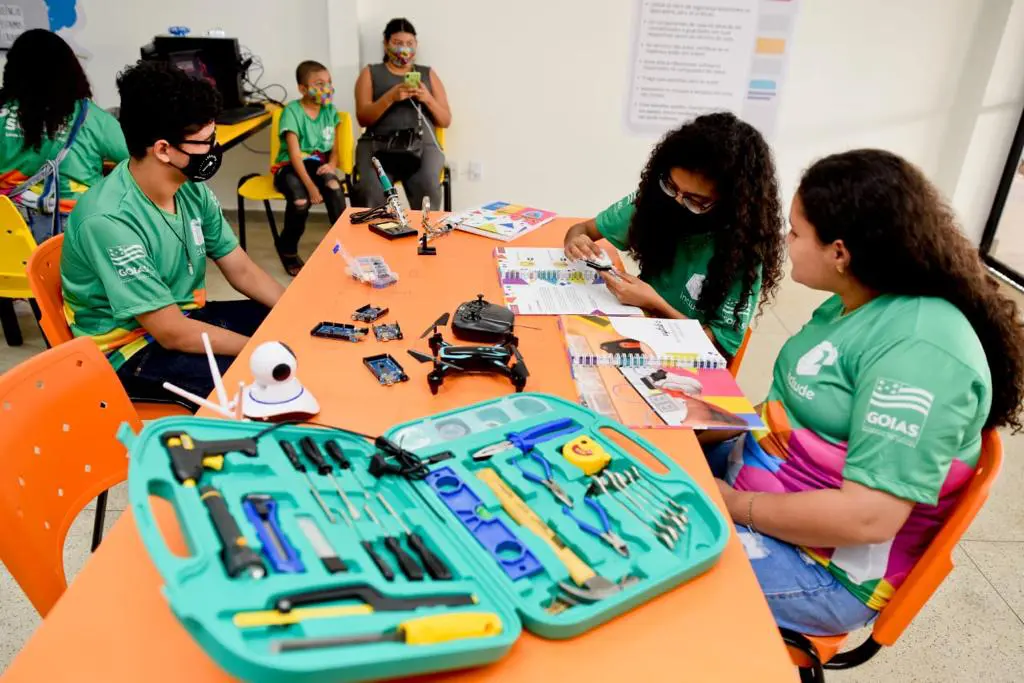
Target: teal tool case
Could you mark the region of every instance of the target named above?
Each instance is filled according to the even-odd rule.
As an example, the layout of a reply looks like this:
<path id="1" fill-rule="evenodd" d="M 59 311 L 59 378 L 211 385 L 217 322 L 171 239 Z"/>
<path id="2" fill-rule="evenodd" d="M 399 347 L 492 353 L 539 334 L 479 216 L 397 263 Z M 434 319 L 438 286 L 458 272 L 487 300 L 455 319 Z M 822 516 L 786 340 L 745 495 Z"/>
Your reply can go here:
<path id="1" fill-rule="evenodd" d="M 394 426 L 384 436 L 425 461 L 437 456 L 424 480 L 414 481 L 393 474 L 376 478 L 367 471 L 375 444 L 356 436 L 315 426 L 282 426 L 260 438 L 256 457 L 226 452 L 221 470 L 205 469 L 197 486 L 185 486 L 176 478 L 164 439 L 177 431 L 201 441 L 247 438 L 267 428 L 267 424 L 175 416 L 151 422 L 137 435 L 124 425 L 119 436 L 129 450 L 129 498 L 139 532 L 164 582 L 163 593 L 181 623 L 220 667 L 243 680 L 306 683 L 384 679 L 485 665 L 506 655 L 524 628 L 544 638 L 563 639 L 579 635 L 710 569 L 724 549 L 730 529 L 716 506 L 675 462 L 635 433 L 574 403 L 549 395 L 523 392 Z M 501 632 L 425 644 L 386 641 L 276 652 L 281 641 L 390 634 L 409 619 L 462 612 L 495 614 Z M 591 525 L 600 527 L 597 510 L 583 499 L 588 491 L 606 513 L 610 528 L 629 546 L 626 558 L 604 539 L 583 530 L 546 487 L 527 478 L 523 471 L 543 474 L 537 463 L 513 447 L 480 462 L 471 455 L 506 440 L 508 434 L 565 418 L 579 429 L 536 446 L 534 452 L 548 461 L 555 481 L 574 503 L 573 514 Z M 494 491 L 477 474 L 492 469 L 605 585 L 607 596 L 596 600 L 569 595 L 559 584 L 580 588 L 552 545 L 508 514 Z M 264 559 L 266 577 L 229 576 L 221 557 L 222 545 L 200 491 L 215 487 L 244 536 L 244 544 Z M 241 501 L 250 494 L 269 494 L 275 500 L 278 529 L 293 549 L 303 572 L 276 572 Z M 451 571 L 451 580 L 406 578 L 384 543 L 385 534 L 400 538 L 402 547 L 411 552 L 403 527 L 379 502 L 381 492 L 408 529 L 418 534 Z M 561 446 L 580 435 L 591 438 L 612 457 L 604 473 L 639 471 L 646 481 L 600 491 L 593 478 L 562 456 Z M 295 594 L 328 589 L 368 591 L 390 598 L 453 603 L 393 610 L 394 601 L 370 612 L 360 599 L 287 605 L 278 602 Z M 333 477 L 361 514 L 350 526 L 344 520 L 348 509 L 330 476 L 319 474 L 297 446 L 302 437 L 312 437 L 322 449 L 333 440 L 352 463 L 351 469 L 332 468 Z M 191 554 L 184 558 L 171 554 L 154 519 L 151 496 L 170 501 Z M 657 514 L 660 493 L 664 510 L 685 509 L 686 522 L 672 550 L 657 538 L 667 520 Z M 295 443 L 314 487 L 336 519 L 331 523 L 314 497 L 304 475 L 292 468 L 280 442 Z M 616 432 L 660 462 L 668 472 L 656 474 L 607 435 Z M 333 572 L 305 530 L 314 523 L 346 569 Z M 394 570 L 394 580 L 387 581 L 360 543 L 367 540 Z M 291 625 L 235 625 L 249 612 L 272 621 L 295 617 Z M 380 525 L 364 512 L 368 504 Z"/>

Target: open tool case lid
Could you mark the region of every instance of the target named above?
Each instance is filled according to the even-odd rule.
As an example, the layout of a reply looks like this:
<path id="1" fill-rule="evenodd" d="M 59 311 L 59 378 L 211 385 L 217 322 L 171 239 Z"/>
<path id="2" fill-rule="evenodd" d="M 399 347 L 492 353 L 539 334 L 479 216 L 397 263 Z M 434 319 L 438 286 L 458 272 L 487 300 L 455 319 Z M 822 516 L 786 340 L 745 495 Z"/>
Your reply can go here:
<path id="1" fill-rule="evenodd" d="M 261 552 L 260 540 L 242 510 L 241 498 L 249 493 L 271 493 L 279 502 L 281 531 L 294 542 L 306 573 L 229 578 L 220 559 L 221 545 L 196 489 L 183 486 L 175 479 L 161 435 L 179 430 L 204 441 L 253 436 L 266 425 L 184 417 L 149 422 L 137 437 L 124 427 L 120 437 L 130 450 L 129 498 L 140 534 L 164 582 L 163 592 L 175 614 L 206 652 L 229 672 L 246 680 L 295 682 L 358 681 L 477 666 L 498 660 L 508 652 L 523 627 L 545 638 L 569 638 L 591 629 L 710 568 L 723 551 L 729 531 L 719 511 L 681 468 L 650 444 L 623 427 L 558 397 L 526 392 L 395 426 L 385 436 L 423 458 L 449 451 L 453 457 L 431 466 L 426 480 L 413 482 L 394 475 L 375 480 L 366 471 L 374 446 L 357 437 L 313 427 L 285 426 L 260 439 L 257 458 L 228 453 L 222 471 L 207 471 L 199 484 L 216 486 L 252 548 Z M 573 512 L 593 525 L 599 522 L 583 498 L 592 483 L 582 470 L 562 457 L 558 448 L 571 438 L 585 435 L 599 442 L 612 457 L 609 470 L 641 467 L 650 483 L 687 509 L 689 527 L 671 551 L 659 542 L 651 528 L 606 493 L 597 495 L 614 529 L 628 545 L 630 557 L 623 557 L 601 539 L 583 531 L 548 490 L 526 479 L 513 461 L 523 455 L 513 448 L 478 463 L 471 454 L 505 440 L 506 435 L 557 419 L 569 419 L 580 428 L 565 438 L 540 444 L 535 448 L 550 464 L 555 478 L 574 502 Z M 384 581 L 360 546 L 361 537 L 379 543 L 382 532 L 365 515 L 350 527 L 328 523 L 311 494 L 305 478 L 290 466 L 277 441 L 298 442 L 303 436 L 337 441 L 352 462 L 352 470 L 334 473 L 358 506 L 367 502 L 350 477 L 356 476 L 370 492 L 382 491 L 410 529 L 420 534 L 453 571 L 453 581 L 408 581 L 397 571 L 396 581 Z M 366 584 L 391 598 L 471 594 L 476 603 L 458 607 L 430 607 L 412 612 L 378 611 L 262 628 L 238 628 L 235 614 L 270 609 L 281 596 L 294 592 Z M 493 612 L 503 624 L 499 635 L 420 645 L 391 642 L 274 654 L 270 643 L 283 639 L 387 633 L 407 619 L 450 611 Z M 513 521 L 492 488 L 476 475 L 490 469 L 544 521 L 598 578 L 624 587 L 596 601 L 579 601 L 567 608 L 560 583 L 577 585 L 565 563 L 541 537 Z M 167 547 L 154 519 L 151 495 L 171 502 L 192 555 L 175 557 Z M 349 568 L 345 573 L 328 573 L 298 526 L 298 518 L 312 518 Z M 668 473 L 654 474 L 601 431 L 609 429 L 632 441 L 662 463 Z M 339 511 L 345 506 L 329 480 L 310 468 L 309 472 L 329 508 Z M 521 547 L 501 542 L 501 535 L 479 530 L 503 525 Z M 396 521 L 383 518 L 392 535 L 404 537 Z"/>

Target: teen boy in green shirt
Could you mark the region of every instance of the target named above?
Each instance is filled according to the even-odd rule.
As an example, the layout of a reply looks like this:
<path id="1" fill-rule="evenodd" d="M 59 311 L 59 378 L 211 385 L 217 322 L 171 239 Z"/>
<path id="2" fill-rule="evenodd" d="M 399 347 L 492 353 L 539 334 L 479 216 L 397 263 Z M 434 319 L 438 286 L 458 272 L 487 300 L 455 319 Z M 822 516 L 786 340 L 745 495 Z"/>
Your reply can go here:
<path id="1" fill-rule="evenodd" d="M 66 232 L 61 267 L 66 316 L 75 336 L 91 336 L 107 355 L 132 398 L 168 398 L 162 384 L 166 379 L 202 397 L 211 393 L 213 386 L 200 335 L 207 332 L 221 371 L 225 371 L 284 290 L 241 250 L 214 196 L 202 182 L 212 177 L 220 165 L 220 150 L 216 143 L 214 120 L 221 106 L 214 87 L 164 63 L 140 62 L 117 77 L 122 106 L 120 122 L 131 157 L 84 195 L 72 212 Z M 206 303 L 206 257 L 213 260 L 232 286 L 249 300 Z"/>

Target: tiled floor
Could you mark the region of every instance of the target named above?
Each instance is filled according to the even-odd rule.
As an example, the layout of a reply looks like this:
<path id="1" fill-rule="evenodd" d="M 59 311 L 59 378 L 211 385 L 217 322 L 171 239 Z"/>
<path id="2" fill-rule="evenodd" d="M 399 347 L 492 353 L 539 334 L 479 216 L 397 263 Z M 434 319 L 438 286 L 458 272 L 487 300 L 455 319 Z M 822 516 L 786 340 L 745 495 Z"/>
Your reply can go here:
<path id="1" fill-rule="evenodd" d="M 1024 459 L 1018 455 L 1024 448 L 1024 436 L 1004 436 L 1005 466 L 987 505 L 968 532 L 955 555 L 956 566 L 949 578 L 896 645 L 879 653 L 871 662 L 849 672 L 828 672 L 832 681 L 877 683 L 881 681 L 920 682 L 973 681 L 1008 682 L 1024 680 L 1024 495 Z M 803 324 L 824 296 L 787 280 L 775 304 L 758 319 L 739 381 L 752 398 L 764 397 L 769 386 L 774 359 L 783 342 Z M 0 672 L 39 623 L 37 615 L 10 576 L 0 568 Z M 71 579 L 87 559 L 93 512 L 87 510 L 75 521 L 65 547 L 65 565 Z M 25 345 L 15 349 L 0 345 L 0 372 L 44 348 L 27 306 L 21 309 Z M 276 260 L 266 227 L 254 222 L 250 230 L 250 254 L 281 281 L 288 281 Z M 233 298 L 233 294 L 213 267 L 209 285 L 211 298 Z M 110 495 L 108 527 L 127 503 L 123 485 Z M 303 244 L 306 253 L 325 232 L 326 225 L 311 224 Z"/>

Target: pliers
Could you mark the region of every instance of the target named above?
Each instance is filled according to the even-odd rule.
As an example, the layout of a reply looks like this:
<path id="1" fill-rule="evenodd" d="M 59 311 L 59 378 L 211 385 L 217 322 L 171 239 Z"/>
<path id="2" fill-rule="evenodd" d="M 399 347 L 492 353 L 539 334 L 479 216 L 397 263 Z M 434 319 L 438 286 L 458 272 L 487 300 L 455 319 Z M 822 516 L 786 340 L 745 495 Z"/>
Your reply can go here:
<path id="1" fill-rule="evenodd" d="M 599 538 L 609 545 L 622 556 L 629 557 L 630 553 L 626 542 L 616 533 L 612 530 L 608 516 L 602 505 L 592 497 L 586 496 L 583 501 L 598 514 L 601 525 L 600 529 L 583 520 L 572 512 L 569 507 L 563 507 L 563 512 L 576 522 L 580 529 Z"/>
<path id="2" fill-rule="evenodd" d="M 505 440 L 482 449 L 472 455 L 473 461 L 481 461 L 486 460 L 506 450 L 517 449 L 524 453 L 533 449 L 537 444 L 571 434 L 581 429 L 580 425 L 570 418 L 562 418 L 545 422 L 522 431 L 508 433 Z"/>
<path id="3" fill-rule="evenodd" d="M 555 498 L 565 506 L 572 507 L 575 503 L 554 479 L 551 467 L 546 458 L 538 452 L 531 450 L 522 456 L 511 461 L 520 471 L 527 480 L 541 485 L 548 489 Z M 524 467 L 524 461 L 527 457 L 541 466 L 544 472 L 544 478 L 531 472 Z"/>

